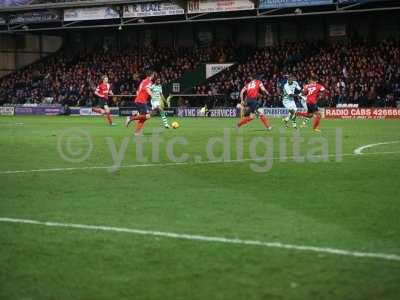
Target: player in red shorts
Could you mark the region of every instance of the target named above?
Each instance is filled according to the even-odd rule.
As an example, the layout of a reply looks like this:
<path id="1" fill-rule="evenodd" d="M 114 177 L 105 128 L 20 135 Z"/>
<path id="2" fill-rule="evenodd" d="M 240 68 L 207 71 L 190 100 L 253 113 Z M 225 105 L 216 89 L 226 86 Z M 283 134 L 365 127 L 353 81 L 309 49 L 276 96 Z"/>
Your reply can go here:
<path id="1" fill-rule="evenodd" d="M 320 94 L 326 91 L 325 87 L 318 83 L 316 79 L 312 77 L 309 81 L 309 84 L 305 85 L 302 94 L 307 97 L 306 102 L 308 111 L 306 113 L 302 112 L 298 112 L 297 115 L 302 117 L 311 118 L 315 116 L 313 123 L 313 130 L 316 132 L 322 132 L 318 127 L 321 119 L 321 115 L 318 109 L 318 105 L 317 104 Z"/>
<path id="2" fill-rule="evenodd" d="M 112 121 L 112 117 L 109 106 L 108 107 L 109 101 L 109 95 L 113 95 L 113 93 L 110 87 L 108 76 L 104 75 L 102 77 L 102 83 L 100 83 L 97 87 L 94 92 L 97 97 L 94 107 L 92 109 L 93 112 L 101 113 L 101 114 L 106 116 L 107 119 L 110 126 L 114 125 Z"/>
<path id="3" fill-rule="evenodd" d="M 266 94 L 268 94 L 268 92 L 265 88 L 263 84 L 260 80 L 254 79 L 254 76 L 250 76 L 250 82 L 243 87 L 240 94 L 240 98 L 242 107 L 244 107 L 245 111 L 244 116 L 237 125 L 237 129 L 255 119 L 258 105 L 258 97 L 260 93 L 260 90 Z M 268 119 L 262 111 L 258 111 L 259 117 L 264 126 L 267 130 L 271 130 L 273 128 L 269 124 Z M 246 92 L 246 100 L 244 100 L 244 95 Z"/>
<path id="4" fill-rule="evenodd" d="M 137 91 L 135 102 L 138 112 L 136 115 L 128 116 L 125 124 L 127 128 L 132 121 L 136 121 L 135 132 L 136 136 L 140 135 L 143 129 L 145 122 L 151 117 L 149 108 L 147 104 L 151 97 L 151 89 L 155 75 L 154 71 L 146 71 L 146 78 L 141 82 Z"/>

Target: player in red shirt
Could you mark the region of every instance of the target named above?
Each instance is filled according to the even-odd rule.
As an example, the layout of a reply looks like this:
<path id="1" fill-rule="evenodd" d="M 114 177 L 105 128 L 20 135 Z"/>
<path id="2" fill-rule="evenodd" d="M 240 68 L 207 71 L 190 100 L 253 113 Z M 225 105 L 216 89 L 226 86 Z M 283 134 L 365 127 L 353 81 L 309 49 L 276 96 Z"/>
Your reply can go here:
<path id="1" fill-rule="evenodd" d="M 313 130 L 316 132 L 320 132 L 320 129 L 318 127 L 321 119 L 321 115 L 318 109 L 318 105 L 317 104 L 320 94 L 326 91 L 325 87 L 317 82 L 317 80 L 313 77 L 309 79 L 309 84 L 305 85 L 302 94 L 307 97 L 306 99 L 307 109 L 307 113 L 302 112 L 298 112 L 297 115 L 303 117 L 310 118 L 315 117 L 313 124 Z"/>
<path id="2" fill-rule="evenodd" d="M 109 101 L 109 95 L 113 95 L 113 93 L 110 87 L 109 81 L 108 77 L 105 75 L 103 76 L 102 77 L 102 81 L 97 87 L 94 92 L 97 97 L 94 107 L 92 109 L 93 112 L 101 113 L 101 114 L 106 116 L 107 119 L 110 126 L 113 126 L 112 117 L 109 106 L 108 107 Z"/>
<path id="3" fill-rule="evenodd" d="M 266 94 L 268 94 L 268 92 L 265 88 L 263 84 L 260 80 L 254 79 L 254 76 L 250 76 L 250 82 L 245 85 L 241 91 L 240 96 L 241 103 L 241 107 L 244 107 L 245 111 L 244 116 L 237 125 L 237 129 L 255 119 L 258 105 L 258 97 L 260 93 L 260 90 Z M 259 117 L 264 126 L 267 130 L 271 130 L 273 128 L 269 124 L 269 122 L 265 115 L 262 111 L 258 111 Z M 244 100 L 244 95 L 246 92 L 246 100 Z"/>
<path id="4" fill-rule="evenodd" d="M 127 128 L 132 121 L 136 121 L 135 132 L 136 136 L 140 135 L 143 129 L 145 122 L 151 117 L 149 108 L 147 104 L 151 97 L 151 88 L 155 74 L 153 71 L 146 71 L 146 77 L 140 84 L 137 90 L 137 94 L 135 100 L 135 104 L 138 110 L 138 114 L 127 117 L 125 124 Z"/>

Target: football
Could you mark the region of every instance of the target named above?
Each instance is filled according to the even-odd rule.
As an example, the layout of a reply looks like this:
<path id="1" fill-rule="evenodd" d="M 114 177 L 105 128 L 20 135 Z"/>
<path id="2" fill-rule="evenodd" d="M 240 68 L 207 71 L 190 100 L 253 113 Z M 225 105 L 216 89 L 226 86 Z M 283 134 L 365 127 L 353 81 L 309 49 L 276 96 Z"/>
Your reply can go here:
<path id="1" fill-rule="evenodd" d="M 171 125 L 173 129 L 176 129 L 180 127 L 179 123 L 175 121 L 174 122 L 173 121 Z"/>

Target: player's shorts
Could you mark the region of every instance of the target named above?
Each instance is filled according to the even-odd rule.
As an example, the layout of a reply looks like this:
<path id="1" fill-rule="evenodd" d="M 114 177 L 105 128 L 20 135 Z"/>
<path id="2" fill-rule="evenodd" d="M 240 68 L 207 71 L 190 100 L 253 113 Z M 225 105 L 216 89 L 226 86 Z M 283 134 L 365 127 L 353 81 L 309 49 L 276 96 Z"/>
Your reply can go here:
<path id="1" fill-rule="evenodd" d="M 255 113 L 257 110 L 258 106 L 258 102 L 256 98 L 248 98 L 247 101 L 248 112 L 251 113 Z"/>
<path id="2" fill-rule="evenodd" d="M 151 103 L 152 109 L 154 109 L 158 107 L 161 107 L 161 105 L 160 101 L 156 101 L 152 100 Z"/>
<path id="3" fill-rule="evenodd" d="M 149 108 L 147 104 L 145 103 L 139 103 L 135 102 L 136 107 L 138 112 L 140 113 L 138 114 L 148 114 L 149 112 Z"/>
<path id="4" fill-rule="evenodd" d="M 297 107 L 295 101 L 293 100 L 288 100 L 284 99 L 282 102 L 285 108 L 289 109 L 287 110 L 292 110 L 297 111 Z"/>
<path id="5" fill-rule="evenodd" d="M 313 104 L 307 103 L 307 109 L 308 113 L 313 113 L 318 112 L 318 108 L 319 109 L 317 104 Z"/>
<path id="6" fill-rule="evenodd" d="M 93 104 L 94 107 L 99 107 L 103 109 L 108 109 L 109 107 L 109 99 L 96 96 L 95 100 Z"/>

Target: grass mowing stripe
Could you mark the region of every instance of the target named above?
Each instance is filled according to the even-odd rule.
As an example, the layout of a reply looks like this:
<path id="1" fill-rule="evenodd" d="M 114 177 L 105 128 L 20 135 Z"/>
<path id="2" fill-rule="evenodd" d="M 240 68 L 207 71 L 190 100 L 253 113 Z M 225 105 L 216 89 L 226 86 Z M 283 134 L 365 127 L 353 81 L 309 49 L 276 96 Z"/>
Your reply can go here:
<path id="1" fill-rule="evenodd" d="M 20 219 L 0 217 L 0 222 L 7 223 L 27 224 L 36 225 L 41 225 L 51 227 L 59 227 L 92 230 L 118 232 L 140 235 L 144 235 L 177 239 L 181 239 L 195 241 L 213 242 L 218 243 L 234 244 L 266 247 L 273 248 L 279 248 L 291 250 L 303 251 L 329 254 L 365 258 L 372 258 L 396 261 L 400 261 L 400 255 L 380 253 L 376 253 L 346 250 L 327 247 L 321 247 L 301 245 L 295 245 L 276 242 L 267 242 L 255 240 L 234 239 L 230 238 L 198 235 L 182 234 L 170 232 L 154 231 L 116 227 L 93 225 L 79 224 L 35 221 L 37 220 Z"/>
<path id="2" fill-rule="evenodd" d="M 191 162 L 180 162 L 162 163 L 144 164 L 122 165 L 117 168 L 128 168 L 151 167 L 171 166 L 188 165 L 194 165 L 217 164 L 235 163 L 248 162 L 261 162 L 266 160 L 264 159 L 258 160 L 249 158 L 249 159 L 234 160 L 222 161 L 213 161 Z M 63 167 L 55 168 L 42 169 L 20 170 L 12 170 L 0 171 L 0 175 L 21 174 L 27 173 L 50 172 L 58 172 L 69 171 L 86 170 L 109 169 L 113 169 L 115 166 L 86 166 L 84 167 L 75 167 L 61 168 Z M 396 154 L 400 153 L 400 151 L 389 151 L 385 152 L 359 153 L 352 153 L 342 154 L 342 156 L 350 157 L 355 156 L 381 155 L 390 154 Z M 331 154 L 327 157 L 336 157 L 338 154 Z M 281 157 L 273 157 L 272 160 L 279 160 Z M 285 158 L 289 159 L 293 159 L 295 157 L 291 156 Z M 327 156 L 322 156 L 314 155 L 314 157 L 325 157 Z"/>

